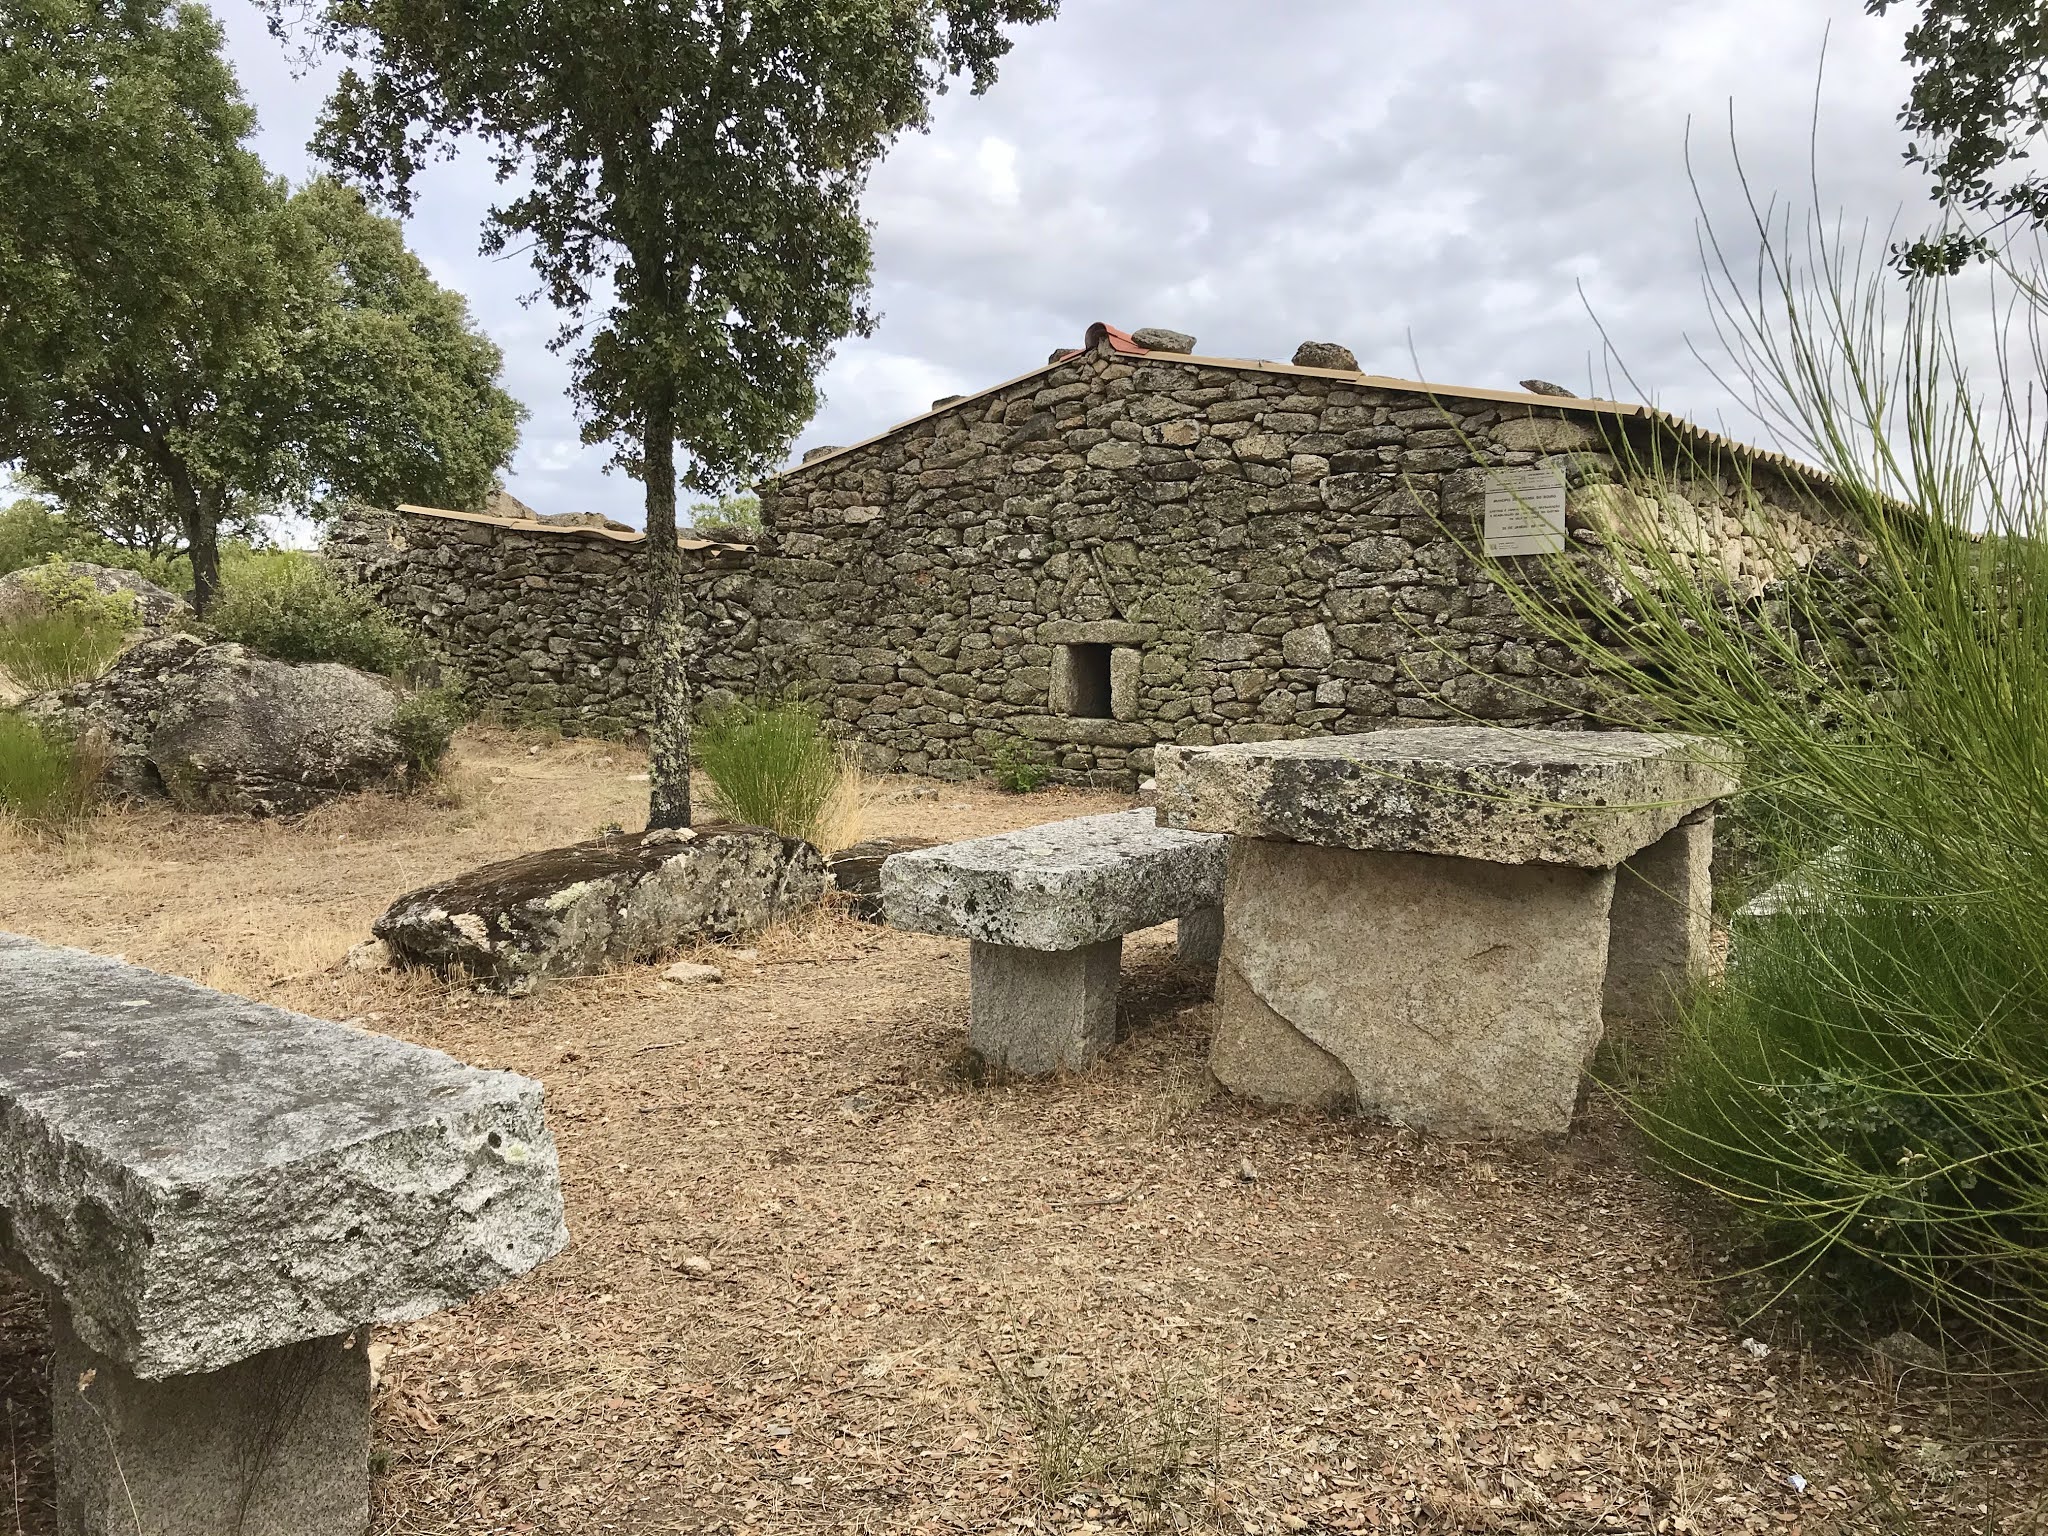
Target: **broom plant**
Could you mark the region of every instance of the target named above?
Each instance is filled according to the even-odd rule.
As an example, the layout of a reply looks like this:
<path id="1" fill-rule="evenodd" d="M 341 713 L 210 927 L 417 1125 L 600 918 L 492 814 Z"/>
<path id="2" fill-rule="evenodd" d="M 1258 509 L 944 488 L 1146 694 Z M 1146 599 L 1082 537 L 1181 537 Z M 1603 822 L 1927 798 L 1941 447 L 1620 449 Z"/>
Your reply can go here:
<path id="1" fill-rule="evenodd" d="M 1823 472 L 1745 470 L 1703 437 L 1667 427 L 1616 434 L 1609 468 L 1630 496 L 1581 503 L 1637 512 L 1585 520 L 1565 558 L 1485 562 L 1528 624 L 1575 658 L 1560 698 L 1594 680 L 1613 724 L 1657 724 L 1739 742 L 1749 770 L 1730 820 L 1767 878 L 1794 877 L 1735 926 L 1727 970 L 1694 996 L 1657 1084 L 1628 1101 L 1662 1163 L 1733 1203 L 1779 1293 L 1816 1286 L 1877 1324 L 1909 1323 L 1997 1344 L 2048 1365 L 2048 490 L 2039 404 L 2048 282 L 2010 262 L 1996 276 L 1994 337 L 1979 353 L 1946 288 L 1905 278 L 1816 220 L 1795 249 L 1788 218 L 1751 204 L 1760 262 L 1750 278 L 1709 235 L 1709 288 L 1731 383 L 1784 446 Z M 1805 522 L 1835 530 L 1816 550 L 1749 485 L 1744 527 L 1777 573 L 1761 591 L 1735 587 L 1707 542 L 1671 537 L 1687 481 L 1768 472 L 1802 496 Z M 1988 388 L 1966 366 L 1979 354 L 1991 360 Z"/>

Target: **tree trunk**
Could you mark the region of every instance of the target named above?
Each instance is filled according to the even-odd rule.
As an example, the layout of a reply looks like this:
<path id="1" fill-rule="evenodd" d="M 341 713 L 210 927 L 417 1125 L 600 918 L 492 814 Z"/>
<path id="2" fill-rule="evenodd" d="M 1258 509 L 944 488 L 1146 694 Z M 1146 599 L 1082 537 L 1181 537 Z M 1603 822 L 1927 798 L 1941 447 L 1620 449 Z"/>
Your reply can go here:
<path id="1" fill-rule="evenodd" d="M 691 823 L 690 782 L 690 704 L 687 668 L 687 634 L 681 584 L 681 558 L 677 540 L 673 391 L 665 388 L 645 417 L 642 450 L 645 494 L 646 578 L 648 586 L 648 626 L 643 658 L 651 693 L 649 829 L 685 827 Z"/>
<path id="2" fill-rule="evenodd" d="M 220 591 L 219 556 L 217 540 L 218 498 L 200 492 L 186 467 L 174 463 L 169 479 L 173 502 L 181 522 L 193 575 L 192 607 L 198 616 L 205 617 Z"/>

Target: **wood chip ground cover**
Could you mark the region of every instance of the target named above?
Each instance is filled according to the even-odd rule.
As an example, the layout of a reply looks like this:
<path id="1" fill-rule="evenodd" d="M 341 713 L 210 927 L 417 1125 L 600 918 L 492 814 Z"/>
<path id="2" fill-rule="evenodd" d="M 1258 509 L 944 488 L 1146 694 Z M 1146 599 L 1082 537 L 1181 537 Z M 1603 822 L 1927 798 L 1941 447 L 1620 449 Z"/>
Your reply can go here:
<path id="1" fill-rule="evenodd" d="M 983 1083 L 964 1056 L 965 946 L 822 914 L 734 949 L 682 956 L 720 964 L 722 984 L 672 985 L 655 964 L 501 1000 L 408 974 L 351 974 L 335 964 L 396 892 L 482 861 L 632 823 L 645 788 L 627 748 L 468 734 L 452 789 L 432 799 L 352 801 L 286 827 L 137 813 L 103 820 L 81 844 L 0 848 L 0 927 L 94 948 L 541 1078 L 562 1156 L 573 1240 L 569 1252 L 519 1284 L 450 1314 L 379 1334 L 374 1528 L 379 1534 L 1220 1531 L 1992 1533 L 2042 1531 L 2048 1490 L 2041 1420 L 2017 1402 L 1735 1322 L 1674 1191 L 1638 1171 L 1621 1130 L 1596 1107 L 1570 1139 L 1521 1149 L 1445 1145 L 1360 1121 L 1260 1110 L 1219 1093 L 1207 1077 L 1205 1009 L 1160 929 L 1127 945 L 1120 1047 L 1085 1078 Z M 51 1530 L 38 1304 L 19 1288 L 0 1307 L 0 1347 L 14 1530 Z M 1028 796 L 894 778 L 876 784 L 868 831 L 960 836 L 1126 805 L 1113 794 Z"/>

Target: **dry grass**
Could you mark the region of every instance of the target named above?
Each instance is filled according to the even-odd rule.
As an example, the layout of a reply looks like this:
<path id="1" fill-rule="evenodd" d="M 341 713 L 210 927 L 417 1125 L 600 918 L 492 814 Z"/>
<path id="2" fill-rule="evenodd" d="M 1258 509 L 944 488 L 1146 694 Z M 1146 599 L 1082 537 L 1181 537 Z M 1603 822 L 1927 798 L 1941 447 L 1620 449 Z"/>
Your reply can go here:
<path id="1" fill-rule="evenodd" d="M 1218 1531 L 2012 1533 L 2042 1530 L 2041 1425 L 2012 1408 L 1781 1337 L 1757 1359 L 1709 1286 L 1672 1192 L 1638 1174 L 1601 1118 L 1562 1143 L 1517 1149 L 1451 1146 L 1356 1122 L 1258 1110 L 1215 1091 L 1203 1067 L 1207 1025 L 1161 930 L 1129 943 L 1119 1048 L 1088 1077 L 978 1087 L 961 1068 L 965 946 L 818 914 L 722 955 L 723 986 L 672 987 L 652 965 L 503 1000 L 408 976 L 328 970 L 397 891 L 479 861 L 635 819 L 640 763 L 616 746 L 526 744 L 489 733 L 464 738 L 458 804 L 357 800 L 288 828 L 139 814 L 99 825 L 88 842 L 10 852 L 0 873 L 0 925 L 116 953 L 543 1078 L 562 1155 L 573 1242 L 564 1256 L 501 1294 L 382 1336 L 375 1530 L 385 1536 L 713 1532 Z M 873 831 L 958 835 L 1117 806 L 1111 795 L 1031 796 L 886 779 L 873 786 Z M 33 1531 L 46 1498 L 28 1301 L 0 1311 L 0 1360 Z"/>

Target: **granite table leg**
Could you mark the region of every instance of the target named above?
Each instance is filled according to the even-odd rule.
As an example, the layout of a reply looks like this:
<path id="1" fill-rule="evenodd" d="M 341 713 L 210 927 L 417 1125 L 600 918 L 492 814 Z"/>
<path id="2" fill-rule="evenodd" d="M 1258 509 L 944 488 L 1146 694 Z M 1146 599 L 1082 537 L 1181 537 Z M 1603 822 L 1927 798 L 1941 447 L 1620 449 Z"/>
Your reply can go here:
<path id="1" fill-rule="evenodd" d="M 1221 955 L 1224 929 L 1224 912 L 1220 904 L 1188 913 L 1177 920 L 1176 955 L 1178 963 L 1186 968 L 1214 972 Z"/>
<path id="2" fill-rule="evenodd" d="M 1545 864 L 1506 865 L 1442 856 L 1360 851 L 1240 837 L 1232 843 L 1225 942 L 1211 1066 L 1227 1088 L 1269 1102 L 1329 1104 L 1349 1098 L 1369 1113 L 1445 1134 L 1514 1135 L 1564 1131 L 1570 1120 L 1584 1063 L 1600 1037 L 1614 871 Z"/>
<path id="3" fill-rule="evenodd" d="M 58 1307 L 53 1317 L 52 1412 L 59 1536 L 223 1536 L 363 1536 L 368 1527 L 370 1378 L 366 1332 L 276 1347 L 218 1371 L 153 1380 L 140 1378 L 78 1341 Z"/>
<path id="4" fill-rule="evenodd" d="M 1711 938 L 1711 865 L 1713 849 L 1713 816 L 1709 812 L 1686 821 L 1624 862 L 1617 872 L 1603 1004 L 1609 1021 L 1651 1024 L 1666 1019 L 1689 986 L 1707 969 Z"/>
<path id="5" fill-rule="evenodd" d="M 1114 1043 L 1117 992 L 1122 942 L 1121 937 L 1064 951 L 1040 951 L 976 940 L 970 946 L 970 1046 L 992 1065 L 1029 1075 L 1084 1068 Z"/>

